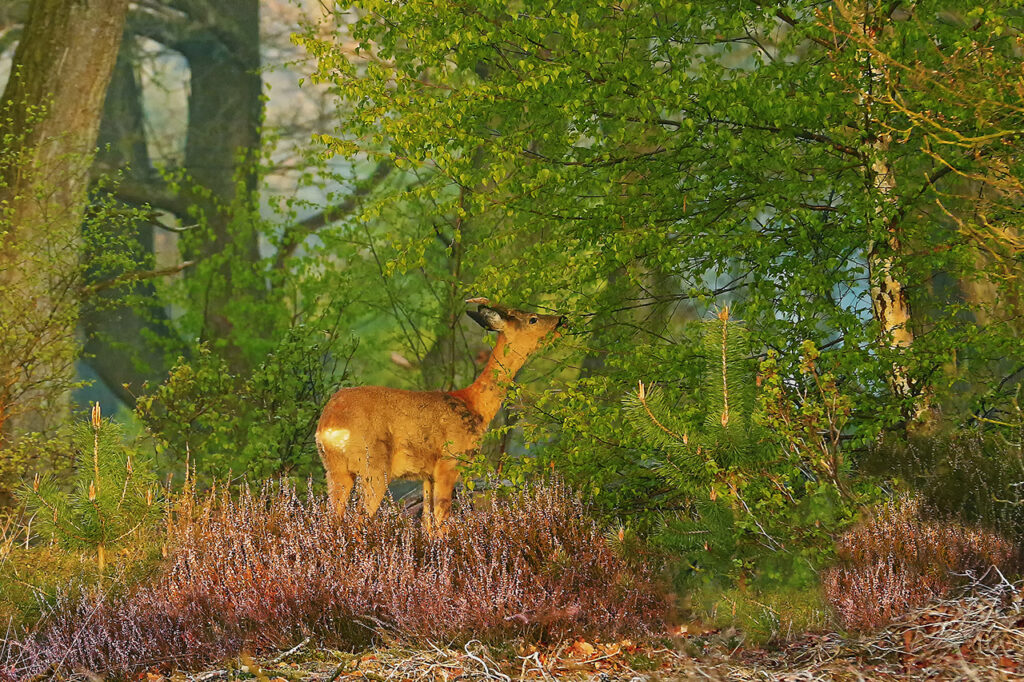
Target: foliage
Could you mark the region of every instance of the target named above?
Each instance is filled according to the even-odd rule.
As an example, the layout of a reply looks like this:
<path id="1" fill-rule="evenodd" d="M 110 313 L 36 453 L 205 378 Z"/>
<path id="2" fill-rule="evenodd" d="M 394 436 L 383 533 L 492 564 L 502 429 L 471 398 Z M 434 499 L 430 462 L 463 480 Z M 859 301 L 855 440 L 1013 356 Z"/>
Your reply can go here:
<path id="1" fill-rule="evenodd" d="M 726 307 L 716 318 L 704 321 L 701 336 L 704 365 L 701 384 L 695 392 L 700 401 L 699 407 L 681 407 L 685 414 L 703 414 L 702 423 L 689 425 L 678 432 L 664 425 L 656 415 L 665 412 L 658 393 L 645 388 L 641 381 L 639 392 L 629 398 L 627 405 L 649 442 L 666 451 L 665 461 L 659 463 L 659 472 L 671 481 L 673 487 L 690 496 L 707 494 L 707 487 L 721 480 L 720 473 L 739 464 L 750 468 L 772 457 L 760 444 L 766 435 L 755 420 L 755 400 L 754 371 L 748 334 L 743 323 L 729 320 L 729 311 Z"/>
<path id="2" fill-rule="evenodd" d="M 45 239 L 26 237 L 26 225 L 17 225 L 14 205 L 23 200 L 49 196 L 54 178 L 40 178 L 28 169 L 28 153 L 23 145 L 32 131 L 12 132 L 8 118 L 5 138 L 0 140 L 0 195 L 6 196 L 0 207 L 0 399 L 0 507 L 11 506 L 18 482 L 31 471 L 42 469 L 58 470 L 66 464 L 66 454 L 46 445 L 62 438 L 60 421 L 68 419 L 68 393 L 82 384 L 75 379 L 72 367 L 81 345 L 72 333 L 82 305 L 114 306 L 131 294 L 140 271 L 149 261 L 135 247 L 135 231 L 141 210 L 128 209 L 109 198 L 120 178 L 104 175 L 94 179 L 90 193 L 90 203 L 80 222 L 68 223 L 65 215 L 47 217 Z M 30 129 L 45 115 L 43 110 L 29 108 L 21 114 Z M 67 153 L 64 163 L 71 166 L 82 162 L 82 153 Z M 97 292 L 116 290 L 117 295 L 101 298 Z M 2 109 L 0 117 L 10 117 L 10 111 Z M 16 187 L 4 184 L 17 177 Z"/>
<path id="3" fill-rule="evenodd" d="M 43 241 L 20 239 L 13 206 L 5 202 L 0 213 L 0 243 L 3 247 L 3 257 L 0 261 L 0 362 L 0 427 L 21 413 L 47 407 L 72 387 L 72 378 L 69 370 L 74 357 L 73 338 L 63 333 L 76 319 L 81 271 L 75 268 L 58 267 L 60 263 L 77 261 L 76 244 L 72 234 L 52 235 L 52 239 Z M 28 138 L 28 131 L 15 132 L 10 129 L 14 122 L 14 114 L 6 103 L 0 113 L 4 120 L 4 139 L 0 140 L 0 191 L 7 194 L 17 190 L 10 182 L 15 170 L 27 162 L 26 153 L 22 148 Z M 50 309 L 37 311 L 34 297 L 25 293 L 34 290 L 49 290 L 53 297 Z M 37 122 L 44 112 L 30 109 L 24 112 L 30 123 Z M 39 186 L 28 188 L 30 194 Z M 22 283 L 27 276 L 31 281 Z M 67 250 L 75 257 L 69 258 Z"/>
<path id="4" fill-rule="evenodd" d="M 25 238 L 25 225 L 17 225 L 13 206 L 19 201 L 48 194 L 48 180 L 20 170 L 28 164 L 21 144 L 31 132 L 15 133 L 7 131 L 8 138 L 0 140 L 0 195 L 18 190 L 17 195 L 7 197 L 0 209 L 0 243 L 4 247 L 0 263 L 0 386 L 0 437 L 5 449 L 14 443 L 13 435 L 55 426 L 51 415 L 61 415 L 66 408 L 67 392 L 77 385 L 71 368 L 80 346 L 68 329 L 73 329 L 83 302 L 97 303 L 94 294 L 113 285 L 115 276 L 138 270 L 146 261 L 133 247 L 135 223 L 142 211 L 126 209 L 109 198 L 108 191 L 118 183 L 117 177 L 98 177 L 93 184 L 90 208 L 84 213 L 84 222 L 68 224 L 65 217 L 48 216 L 46 239 Z M 12 466 L 8 460 L 0 471 L 0 501 L 30 461 Z M 30 127 L 45 114 L 32 109 L 26 115 Z M 16 189 L 3 184 L 13 176 L 21 182 Z M 16 428 L 12 426 L 23 415 L 35 415 Z M 117 281 L 130 293 L 132 278 Z M 81 155 L 69 154 L 67 164 L 77 163 Z M 0 110 L 0 116 L 11 116 L 6 110 Z M 116 298 L 105 303 L 116 304 Z"/>
<path id="5" fill-rule="evenodd" d="M 702 324 L 702 344 L 706 363 L 696 405 L 678 407 L 676 413 L 663 401 L 661 392 L 648 389 L 641 382 L 639 391 L 626 402 L 630 423 L 640 430 L 649 446 L 648 462 L 674 493 L 673 505 L 683 510 L 675 514 L 666 507 L 651 506 L 665 516 L 658 537 L 661 544 L 678 555 L 682 565 L 681 580 L 689 586 L 722 588 L 751 582 L 775 589 L 780 587 L 803 588 L 815 583 L 815 571 L 829 556 L 832 533 L 848 520 L 853 510 L 842 500 L 836 478 L 814 476 L 814 462 L 805 462 L 805 452 L 785 445 L 794 443 L 794 432 L 772 433 L 767 428 L 778 428 L 769 415 L 792 409 L 790 400 L 805 400 L 799 410 L 810 415 L 823 409 L 823 401 L 808 401 L 784 391 L 772 361 L 764 363 L 767 383 L 758 403 L 748 335 L 742 323 L 730 320 L 727 309 Z M 841 400 L 833 385 L 825 399 Z M 698 423 L 691 417 L 704 415 Z M 816 429 L 815 423 L 801 427 Z"/>
<path id="6" fill-rule="evenodd" d="M 27 434 L 19 438 L 16 443 L 6 445 L 3 449 L 3 456 L 0 460 L 0 507 L 4 508 L 6 513 L 14 514 L 17 508 L 17 489 L 25 477 L 38 470 L 50 471 L 62 475 L 68 471 L 73 460 L 73 456 L 68 445 L 72 425 L 66 423 L 59 426 L 53 434 L 35 433 Z"/>
<path id="7" fill-rule="evenodd" d="M 958 523 L 931 520 L 926 517 L 920 502 L 911 498 L 898 498 L 874 509 L 867 519 L 840 538 L 839 551 L 841 563 L 825 572 L 822 580 L 827 596 L 846 626 L 858 629 L 869 629 L 885 625 L 912 609 L 946 594 L 961 581 L 983 578 L 994 567 L 1012 575 L 1014 565 L 1019 565 L 1020 549 L 996 534 Z"/>
<path id="8" fill-rule="evenodd" d="M 73 491 L 66 491 L 50 473 L 37 474 L 32 484 L 25 484 L 19 493 L 28 514 L 34 518 L 38 533 L 70 548 L 85 548 L 95 551 L 98 569 L 101 574 L 106 568 L 106 554 L 124 543 L 129 536 L 153 523 L 158 517 L 161 506 L 156 477 L 151 461 L 143 453 L 129 449 L 122 440 L 121 427 L 111 420 L 103 421 L 98 404 L 93 407 L 90 424 L 79 424 L 73 435 L 72 446 L 74 453 Z"/>
<path id="9" fill-rule="evenodd" d="M 253 494 L 244 488 L 235 500 L 226 493 L 200 500 L 185 498 L 172 525 L 174 550 L 165 574 L 121 598 L 109 598 L 100 591 L 64 601 L 14 651 L 15 660 L 0 664 L 28 676 L 56 663 L 71 670 L 80 666 L 100 674 L 128 674 L 153 667 L 194 666 L 236 654 L 244 648 L 253 653 L 312 635 L 345 647 L 383 636 L 406 641 L 491 641 L 515 635 L 558 638 L 564 635 L 642 633 L 658 627 L 667 602 L 650 575 L 631 569 L 609 548 L 580 498 L 558 485 L 524 490 L 479 509 L 458 509 L 449 520 L 449 531 L 439 539 L 427 538 L 418 523 L 386 505 L 375 517 L 338 519 L 323 496 L 303 499 L 286 483 Z"/>
<path id="10" fill-rule="evenodd" d="M 659 367 L 658 384 L 696 380 L 692 335 L 684 323 L 717 302 L 747 321 L 754 346 L 775 349 L 781 375 L 797 375 L 801 342 L 813 341 L 851 402 L 847 428 L 859 439 L 902 423 L 915 403 L 931 403 L 962 421 L 982 405 L 1006 403 L 1006 390 L 991 390 L 1015 369 L 1004 359 L 1023 356 L 1022 337 L 1013 325 L 991 324 L 985 312 L 1014 297 L 1020 278 L 1001 274 L 1014 261 L 1017 212 L 1002 211 L 996 230 L 967 240 L 955 220 L 976 223 L 970 203 L 948 199 L 964 189 L 959 170 L 982 166 L 1017 178 L 1019 168 L 978 150 L 999 147 L 1004 160 L 1013 139 L 968 135 L 935 157 L 935 135 L 907 113 L 941 111 L 942 84 L 929 78 L 886 78 L 853 30 L 868 24 L 873 50 L 901 64 L 917 61 L 914 74 L 942 72 L 940 62 L 951 59 L 992 71 L 998 97 L 986 100 L 988 129 L 1016 116 L 1012 100 L 1013 40 L 998 38 L 1020 28 L 1020 17 L 998 9 L 976 21 L 973 4 L 925 2 L 907 17 L 870 2 L 860 19 L 805 2 L 773 7 L 643 1 L 619 8 L 584 1 L 452 4 L 369 1 L 353 21 L 347 13 L 298 37 L 319 63 L 312 80 L 337 89 L 340 134 L 317 136 L 332 155 L 389 159 L 405 179 L 378 193 L 359 217 L 370 227 L 386 222 L 393 235 L 379 253 L 383 272 L 431 287 L 461 286 L 513 305 L 547 305 L 571 314 L 580 334 L 565 342 L 562 366 L 578 370 L 552 374 L 553 390 L 524 390 L 525 440 L 546 444 L 523 460 L 528 471 L 551 467 L 600 494 L 605 508 L 631 514 L 669 493 L 636 459 L 643 446 L 618 415 L 628 385 Z M 878 320 L 884 277 L 908 283 L 912 345 L 893 344 L 891 327 Z M 983 88 L 964 87 L 957 125 L 971 126 L 969 100 L 986 97 Z M 907 372 L 912 396 L 889 388 L 896 369 Z M 1015 185 L 1003 183 L 1005 206 L 1020 203 Z M 883 79 L 888 99 L 874 96 L 869 84 Z M 990 244 L 1001 252 L 995 261 L 984 255 Z M 880 189 L 881 176 L 892 179 L 892 191 Z M 893 106 L 897 94 L 915 108 Z"/>
<path id="11" fill-rule="evenodd" d="M 893 118 L 881 121 L 885 137 L 912 140 L 933 163 L 931 179 L 933 184 L 945 176 L 956 176 L 933 198 L 944 219 L 973 254 L 979 272 L 967 281 L 963 293 L 978 325 L 987 326 L 998 320 L 1020 332 L 1021 283 L 1018 271 L 1021 247 L 1022 179 L 1016 160 L 1020 145 L 1015 138 L 1024 118 L 1018 104 L 1021 86 L 1016 72 L 1021 41 L 1021 16 L 1012 5 L 989 7 L 956 3 L 950 6 L 924 4 L 902 19 L 897 31 L 857 31 L 861 16 L 848 4 L 838 3 L 822 23 L 834 39 L 859 50 L 863 58 L 871 60 L 875 82 L 872 95 L 877 105 L 889 111 Z M 897 43 L 906 40 L 930 40 L 934 49 L 910 51 Z M 973 364 L 973 354 L 956 363 Z M 839 72 L 837 76 L 850 80 L 854 74 Z"/>
<path id="12" fill-rule="evenodd" d="M 322 407 L 344 377 L 347 360 L 356 346 L 342 337 L 337 322 L 333 328 L 324 330 L 299 324 L 290 329 L 249 374 L 233 373 L 226 358 L 203 345 L 191 362 L 181 357 L 165 382 L 137 400 L 137 414 L 155 439 L 161 457 L 171 469 L 186 461 L 207 482 L 234 472 L 261 479 L 283 472 L 298 478 L 308 478 L 317 467 L 319 460 L 312 437 Z"/>
<path id="13" fill-rule="evenodd" d="M 840 493 L 849 498 L 851 494 L 846 481 L 849 476 L 849 463 L 843 460 L 843 439 L 852 411 L 852 401 L 838 389 L 836 375 L 819 368 L 820 352 L 811 341 L 805 341 L 802 347 L 799 379 L 786 379 L 779 370 L 777 354 L 771 351 L 761 365 L 760 382 L 764 409 L 764 426 L 776 446 L 786 450 L 817 476 L 830 482 Z"/>

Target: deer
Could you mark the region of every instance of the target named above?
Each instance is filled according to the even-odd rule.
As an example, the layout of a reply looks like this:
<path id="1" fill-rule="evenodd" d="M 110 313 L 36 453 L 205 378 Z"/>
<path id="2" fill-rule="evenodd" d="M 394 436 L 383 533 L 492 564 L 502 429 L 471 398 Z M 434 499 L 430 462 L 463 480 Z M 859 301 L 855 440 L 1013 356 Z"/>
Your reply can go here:
<path id="1" fill-rule="evenodd" d="M 476 310 L 467 310 L 467 315 L 486 330 L 499 334 L 484 368 L 470 386 L 452 391 L 419 391 L 377 386 L 359 386 L 339 389 L 328 401 L 320 418 L 314 439 L 326 472 L 329 499 L 337 516 L 344 517 L 358 478 L 361 504 L 367 518 L 374 516 L 392 479 L 421 479 L 423 483 L 423 525 L 429 534 L 439 532 L 450 512 L 461 459 L 477 450 L 488 426 L 500 408 L 514 377 L 531 355 L 559 335 L 565 323 L 565 317 L 507 309 L 481 298 L 469 298 L 466 303 L 478 304 Z"/>

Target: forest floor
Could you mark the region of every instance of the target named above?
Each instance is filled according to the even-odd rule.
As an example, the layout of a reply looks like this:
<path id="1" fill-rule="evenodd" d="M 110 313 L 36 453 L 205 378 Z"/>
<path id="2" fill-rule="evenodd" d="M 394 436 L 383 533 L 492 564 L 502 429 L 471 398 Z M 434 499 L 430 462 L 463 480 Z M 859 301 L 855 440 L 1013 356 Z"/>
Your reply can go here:
<path id="1" fill-rule="evenodd" d="M 925 607 L 874 633 L 858 636 L 831 634 L 804 635 L 778 647 L 744 648 L 734 634 L 714 631 L 690 635 L 684 627 L 658 645 L 631 641 L 592 642 L 582 639 L 541 646 L 531 645 L 492 647 L 474 641 L 460 648 L 433 645 L 409 648 L 392 644 L 357 653 L 313 649 L 307 641 L 292 650 L 258 662 L 245 655 L 220 669 L 184 675 L 176 674 L 170 680 L 209 682 L 219 679 L 255 679 L 261 682 L 365 680 L 481 681 L 544 680 L 642 681 L 675 680 L 804 680 L 1024 680 L 1024 592 L 1020 585 L 979 590 Z M 162 676 L 150 674 L 147 682 L 161 682 Z"/>

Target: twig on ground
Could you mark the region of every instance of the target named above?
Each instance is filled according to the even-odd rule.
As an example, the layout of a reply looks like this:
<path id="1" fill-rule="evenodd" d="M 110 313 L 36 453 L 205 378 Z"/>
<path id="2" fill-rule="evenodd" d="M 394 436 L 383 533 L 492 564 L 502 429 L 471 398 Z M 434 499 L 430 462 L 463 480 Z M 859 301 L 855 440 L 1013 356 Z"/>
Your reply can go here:
<path id="1" fill-rule="evenodd" d="M 464 650 L 469 658 L 477 662 L 483 667 L 485 675 L 489 679 L 498 679 L 507 682 L 511 682 L 511 678 L 507 675 L 496 670 L 492 673 L 491 669 L 484 660 L 470 651 L 470 646 L 475 643 L 483 645 L 477 640 L 472 640 L 464 645 Z M 492 660 L 491 663 L 497 667 Z"/>
<path id="2" fill-rule="evenodd" d="M 311 637 L 307 636 L 304 640 L 294 647 L 282 653 L 267 663 L 268 666 L 281 662 L 285 658 L 295 653 L 309 643 Z"/>

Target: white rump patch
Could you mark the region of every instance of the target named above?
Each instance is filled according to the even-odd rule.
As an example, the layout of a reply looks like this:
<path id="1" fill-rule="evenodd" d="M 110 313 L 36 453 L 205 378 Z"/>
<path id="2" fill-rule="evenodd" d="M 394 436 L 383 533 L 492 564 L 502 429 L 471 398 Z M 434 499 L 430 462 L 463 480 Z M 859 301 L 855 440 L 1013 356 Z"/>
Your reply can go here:
<path id="1" fill-rule="evenodd" d="M 323 444 L 339 450 L 343 450 L 350 439 L 351 434 L 350 430 L 342 428 L 328 428 L 318 434 L 318 439 Z"/>

